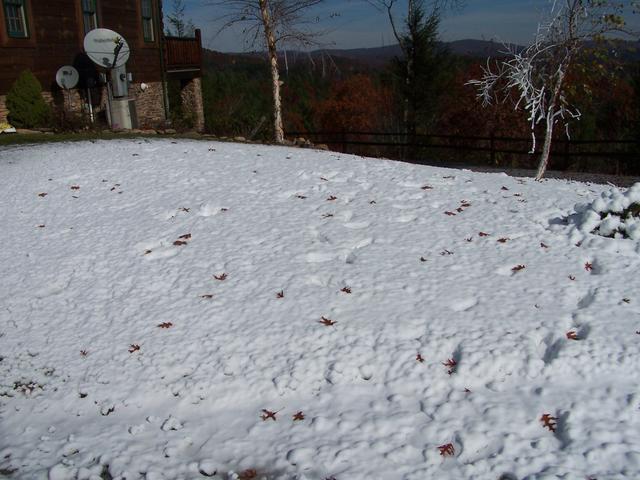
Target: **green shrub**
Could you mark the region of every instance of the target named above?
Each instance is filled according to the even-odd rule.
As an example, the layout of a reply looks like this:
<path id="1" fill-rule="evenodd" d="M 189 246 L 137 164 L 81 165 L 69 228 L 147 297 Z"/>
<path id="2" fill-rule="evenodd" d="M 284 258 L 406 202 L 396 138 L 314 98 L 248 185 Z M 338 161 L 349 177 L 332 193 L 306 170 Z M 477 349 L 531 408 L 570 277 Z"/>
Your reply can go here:
<path id="1" fill-rule="evenodd" d="M 8 120 L 14 127 L 24 128 L 43 127 L 48 125 L 51 117 L 50 107 L 47 105 L 42 96 L 42 88 L 40 83 L 34 75 L 29 70 L 25 70 L 20 75 L 7 94 L 6 99 L 6 106 L 9 111 Z"/>

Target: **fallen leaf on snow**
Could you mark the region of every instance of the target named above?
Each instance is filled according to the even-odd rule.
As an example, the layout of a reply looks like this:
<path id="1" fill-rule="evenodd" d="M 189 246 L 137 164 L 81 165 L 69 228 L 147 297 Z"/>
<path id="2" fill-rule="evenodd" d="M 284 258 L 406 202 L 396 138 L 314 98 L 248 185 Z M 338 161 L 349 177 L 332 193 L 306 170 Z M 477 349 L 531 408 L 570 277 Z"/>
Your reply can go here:
<path id="1" fill-rule="evenodd" d="M 337 322 L 322 316 L 320 321 L 318 322 L 326 326 L 332 326 L 336 324 Z"/>
<path id="2" fill-rule="evenodd" d="M 454 456 L 455 452 L 455 449 L 452 443 L 448 443 L 437 447 L 440 453 L 440 455 L 444 457 L 449 456 Z"/>
<path id="3" fill-rule="evenodd" d="M 261 415 L 261 419 L 264 421 L 271 419 L 274 421 L 276 421 L 276 416 L 278 412 L 276 412 L 270 411 L 266 409 L 262 409 L 263 414 Z"/>
<path id="4" fill-rule="evenodd" d="M 546 428 L 552 432 L 556 432 L 557 422 L 557 418 L 552 416 L 549 414 L 543 414 L 539 420 L 543 423 L 543 427 Z"/>

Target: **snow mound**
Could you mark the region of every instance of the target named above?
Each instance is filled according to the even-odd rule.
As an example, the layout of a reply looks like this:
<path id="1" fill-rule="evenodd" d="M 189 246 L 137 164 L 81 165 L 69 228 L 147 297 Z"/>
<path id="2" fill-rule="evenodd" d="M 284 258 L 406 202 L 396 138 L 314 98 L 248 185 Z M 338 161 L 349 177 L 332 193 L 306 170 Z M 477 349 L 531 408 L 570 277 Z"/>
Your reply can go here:
<path id="1" fill-rule="evenodd" d="M 602 192 L 599 198 L 590 203 L 575 205 L 576 214 L 569 217 L 569 223 L 573 225 L 581 232 L 585 234 L 593 234 L 613 238 L 625 238 L 640 242 L 640 183 L 637 183 L 624 192 L 617 188 L 613 188 L 608 191 Z"/>

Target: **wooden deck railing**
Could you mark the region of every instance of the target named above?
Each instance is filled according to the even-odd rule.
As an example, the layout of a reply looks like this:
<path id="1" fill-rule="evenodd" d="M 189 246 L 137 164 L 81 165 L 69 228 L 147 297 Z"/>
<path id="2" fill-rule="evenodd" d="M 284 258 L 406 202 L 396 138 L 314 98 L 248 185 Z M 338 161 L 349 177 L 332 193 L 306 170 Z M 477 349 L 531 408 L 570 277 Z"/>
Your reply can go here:
<path id="1" fill-rule="evenodd" d="M 164 44 L 166 64 L 167 72 L 198 71 L 202 70 L 202 54 L 201 33 L 199 29 L 195 29 L 195 37 L 191 38 L 181 37 L 166 36 Z"/>

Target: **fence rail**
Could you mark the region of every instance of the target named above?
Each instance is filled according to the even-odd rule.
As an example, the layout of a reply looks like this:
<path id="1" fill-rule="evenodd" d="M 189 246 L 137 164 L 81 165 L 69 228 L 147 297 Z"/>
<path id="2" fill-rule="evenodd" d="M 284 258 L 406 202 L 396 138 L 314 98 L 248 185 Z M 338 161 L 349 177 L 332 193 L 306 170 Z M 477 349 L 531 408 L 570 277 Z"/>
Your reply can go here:
<path id="1" fill-rule="evenodd" d="M 476 161 L 482 163 L 489 163 L 493 166 L 520 166 L 534 164 L 541 151 L 530 152 L 531 138 L 500 136 L 444 135 L 416 135 L 409 137 L 402 133 L 351 131 L 353 132 L 324 132 L 293 132 L 288 135 L 308 137 L 316 143 L 324 143 L 346 153 L 362 153 L 420 162 L 419 158 L 424 157 L 428 151 L 455 152 L 482 154 Z M 578 140 L 558 139 L 552 144 L 551 157 L 552 167 L 563 170 L 593 171 L 609 170 L 605 173 L 640 173 L 640 140 Z"/>

